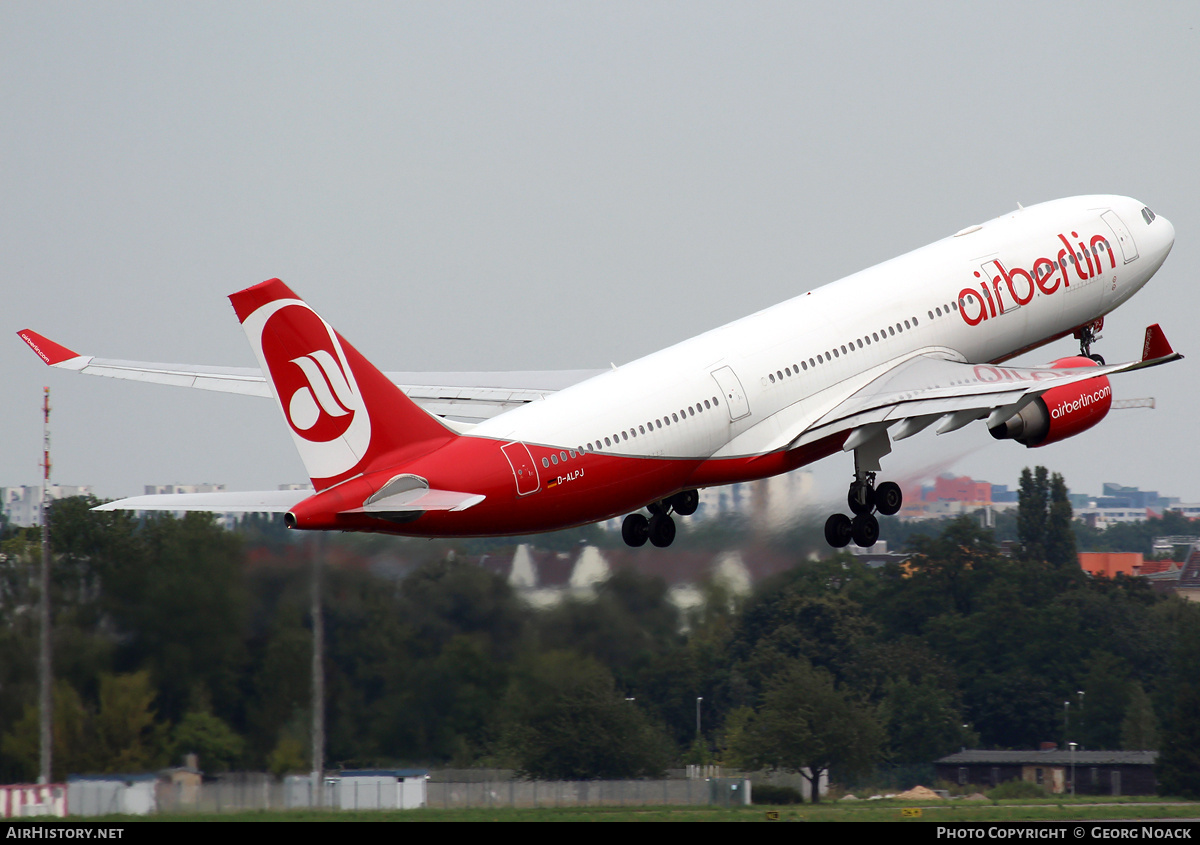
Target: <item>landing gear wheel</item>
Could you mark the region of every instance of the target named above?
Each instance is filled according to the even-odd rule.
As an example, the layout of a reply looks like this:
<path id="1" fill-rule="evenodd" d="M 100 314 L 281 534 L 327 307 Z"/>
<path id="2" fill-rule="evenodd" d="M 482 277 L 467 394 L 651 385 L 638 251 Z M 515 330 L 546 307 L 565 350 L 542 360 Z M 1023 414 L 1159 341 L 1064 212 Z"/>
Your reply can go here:
<path id="1" fill-rule="evenodd" d="M 861 484 L 857 482 L 851 485 L 847 498 L 848 507 L 855 515 L 868 514 L 875 509 L 875 490 L 868 484 Z"/>
<path id="2" fill-rule="evenodd" d="M 877 520 L 872 514 L 861 514 L 853 519 L 851 526 L 852 539 L 857 546 L 864 547 L 874 546 L 879 537 L 879 525 Z"/>
<path id="3" fill-rule="evenodd" d="M 825 525 L 825 537 L 828 544 L 835 548 L 842 548 L 849 544 L 853 536 L 852 520 L 844 514 L 836 513 L 828 518 Z"/>
<path id="4" fill-rule="evenodd" d="M 694 514 L 698 508 L 699 498 L 697 490 L 686 490 L 677 494 L 669 500 L 675 512 L 682 516 L 688 516 Z"/>
<path id="5" fill-rule="evenodd" d="M 1105 360 L 1102 355 L 1096 354 L 1091 354 L 1087 357 L 1096 362 L 1099 366 L 1105 366 Z"/>
<path id="6" fill-rule="evenodd" d="M 655 501 L 647 505 L 647 509 L 652 516 L 659 515 L 669 515 L 669 507 L 665 502 L 659 502 Z"/>
<path id="7" fill-rule="evenodd" d="M 622 537 L 627 546 L 638 547 L 644 545 L 649 537 L 649 522 L 645 516 L 639 513 L 628 514 L 622 524 Z"/>
<path id="8" fill-rule="evenodd" d="M 901 509 L 903 498 L 901 488 L 894 481 L 881 483 L 875 490 L 875 505 L 880 514 L 887 516 L 894 515 Z"/>
<path id="9" fill-rule="evenodd" d="M 650 518 L 648 525 L 648 534 L 650 542 L 655 546 L 661 548 L 670 546 L 676 536 L 676 526 L 674 521 L 668 514 L 656 514 Z"/>

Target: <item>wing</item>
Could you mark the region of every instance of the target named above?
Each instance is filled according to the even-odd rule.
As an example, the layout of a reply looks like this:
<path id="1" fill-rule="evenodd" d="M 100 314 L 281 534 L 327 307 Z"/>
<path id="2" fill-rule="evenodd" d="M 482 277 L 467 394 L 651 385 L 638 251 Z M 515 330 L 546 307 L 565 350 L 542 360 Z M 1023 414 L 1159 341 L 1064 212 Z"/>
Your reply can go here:
<path id="1" fill-rule="evenodd" d="M 390 372 L 385 374 L 424 410 L 442 417 L 464 422 L 478 422 L 541 398 L 599 374 L 604 370 L 557 370 L 551 371 L 466 372 Z M 100 358 L 79 354 L 27 329 L 17 333 L 49 366 L 93 375 L 271 398 L 271 389 L 260 369 L 153 363 Z"/>
<path id="2" fill-rule="evenodd" d="M 92 509 L 98 511 L 156 511 L 179 512 L 193 511 L 223 513 L 285 513 L 301 502 L 315 495 L 313 489 L 249 492 L 224 491 L 188 494 L 157 494 L 132 497 L 107 503 Z M 401 519 L 429 511 L 462 511 L 484 501 L 484 495 L 430 488 L 426 479 L 406 474 L 397 476 L 357 508 L 341 511 L 345 513 L 365 513 L 383 518 Z"/>
<path id="3" fill-rule="evenodd" d="M 1020 368 L 987 364 L 975 364 L 924 355 L 915 356 L 879 374 L 865 385 L 817 410 L 801 431 L 788 441 L 788 448 L 800 446 L 843 431 L 850 431 L 843 449 L 850 452 L 888 429 L 892 440 L 904 439 L 934 424 L 937 434 L 948 433 L 979 419 L 986 419 L 989 429 L 1001 425 L 1049 390 L 1108 375 L 1151 367 L 1183 358 L 1172 350 L 1158 324 L 1147 327 L 1142 359 L 1112 366 Z"/>

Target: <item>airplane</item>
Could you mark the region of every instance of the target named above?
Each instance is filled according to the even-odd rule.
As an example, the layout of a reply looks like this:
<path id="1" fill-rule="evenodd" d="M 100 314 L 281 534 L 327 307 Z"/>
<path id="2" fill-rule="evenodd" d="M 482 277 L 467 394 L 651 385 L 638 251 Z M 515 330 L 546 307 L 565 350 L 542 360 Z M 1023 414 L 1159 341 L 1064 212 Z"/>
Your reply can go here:
<path id="1" fill-rule="evenodd" d="M 673 516 L 695 513 L 700 489 L 782 474 L 840 452 L 853 454 L 846 513 L 829 515 L 824 532 L 831 547 L 872 546 L 880 536 L 877 516 L 899 512 L 903 493 L 893 481 L 875 482 L 892 444 L 931 426 L 941 435 L 982 420 L 992 436 L 1036 448 L 1079 434 L 1103 420 L 1113 401 L 1108 376 L 1179 360 L 1158 324 L 1147 328 L 1141 358 L 1112 366 L 1090 350 L 1106 316 L 1143 287 L 1160 268 L 1175 242 L 1172 223 L 1132 197 L 1097 195 L 1061 199 L 1016 210 L 619 367 L 596 371 L 485 373 L 382 373 L 279 279 L 265 281 L 228 297 L 258 359 L 258 369 L 153 364 L 83 356 L 28 329 L 17 333 L 49 366 L 84 373 L 275 398 L 313 484 L 313 490 L 140 496 L 100 505 L 97 510 L 281 512 L 289 529 L 377 532 L 426 537 L 527 535 L 623 517 L 622 536 L 630 546 L 670 546 L 677 532 Z M 1079 353 L 1036 367 L 1007 366 L 1007 360 L 1069 335 L 1079 340 Z"/>

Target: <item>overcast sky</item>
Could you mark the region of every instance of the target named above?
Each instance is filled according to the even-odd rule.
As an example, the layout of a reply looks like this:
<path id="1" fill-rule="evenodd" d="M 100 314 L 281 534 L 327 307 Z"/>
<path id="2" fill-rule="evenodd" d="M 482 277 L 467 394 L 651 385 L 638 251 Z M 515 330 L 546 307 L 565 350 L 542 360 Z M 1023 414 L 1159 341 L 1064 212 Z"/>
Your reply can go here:
<path id="1" fill-rule="evenodd" d="M 267 489 L 305 477 L 278 410 L 265 400 L 83 377 L 45 368 L 14 333 L 27 326 L 84 354 L 155 361 L 253 366 L 254 358 L 225 295 L 268 278 L 280 276 L 383 370 L 548 369 L 619 364 L 1015 208 L 1076 193 L 1115 193 L 1136 196 L 1176 225 L 1176 248 L 1152 283 L 1108 320 L 1098 349 L 1111 363 L 1138 357 L 1145 325 L 1159 321 L 1185 362 L 1114 378 L 1116 397 L 1155 397 L 1154 411 L 1117 411 L 1086 435 L 1036 451 L 992 440 L 982 426 L 903 441 L 883 463 L 887 478 L 947 470 L 1012 486 L 1023 466 L 1040 463 L 1064 474 L 1073 491 L 1097 493 L 1110 480 L 1200 502 L 1198 287 L 1200 216 L 1200 3 L 760 3 L 650 2 L 310 3 L 6 2 L 0 4 L 0 372 L 0 487 L 39 483 L 41 386 L 52 386 L 54 481 L 92 486 L 102 497 L 139 494 L 144 484 L 220 482 L 232 489 Z M 843 500 L 853 461 L 845 454 L 818 467 L 818 489 L 832 502 Z M 1033 365 L 1074 351 L 1065 339 L 1022 360 Z"/>

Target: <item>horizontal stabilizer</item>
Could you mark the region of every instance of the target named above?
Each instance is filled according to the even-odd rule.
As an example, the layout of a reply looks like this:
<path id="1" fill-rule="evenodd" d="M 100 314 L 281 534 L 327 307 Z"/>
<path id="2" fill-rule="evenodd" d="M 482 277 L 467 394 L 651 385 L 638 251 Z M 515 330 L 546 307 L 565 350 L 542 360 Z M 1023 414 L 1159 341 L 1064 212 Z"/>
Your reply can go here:
<path id="1" fill-rule="evenodd" d="M 111 502 L 92 508 L 97 511 L 144 511 L 238 513 L 283 513 L 314 494 L 311 489 L 246 492 L 225 491 L 187 494 L 161 494 L 132 497 Z"/>
<path id="2" fill-rule="evenodd" d="M 359 513 L 382 516 L 389 514 L 413 514 L 429 511 L 462 511 L 485 500 L 484 495 L 430 488 L 426 479 L 412 474 L 401 474 L 392 479 L 364 502 L 363 507 L 342 511 L 342 513 Z"/>
<path id="3" fill-rule="evenodd" d="M 414 513 L 430 511 L 462 511 L 485 500 L 485 495 L 453 491 L 430 489 L 419 489 L 409 491 L 365 504 L 363 507 L 345 511 L 343 513 L 385 514 L 392 513 Z"/>

